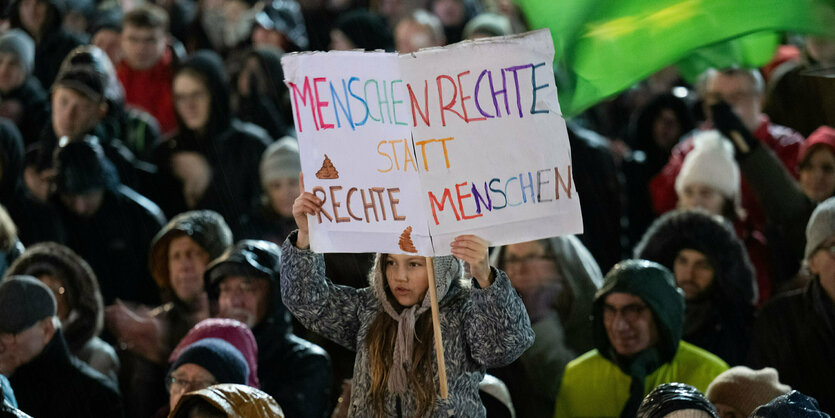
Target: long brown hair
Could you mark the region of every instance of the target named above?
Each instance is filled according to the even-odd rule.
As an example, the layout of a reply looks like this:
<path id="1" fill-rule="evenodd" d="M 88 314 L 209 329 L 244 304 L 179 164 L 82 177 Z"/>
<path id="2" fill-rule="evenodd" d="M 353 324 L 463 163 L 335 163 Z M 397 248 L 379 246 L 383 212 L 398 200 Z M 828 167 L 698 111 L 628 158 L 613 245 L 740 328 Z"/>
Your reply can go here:
<path id="1" fill-rule="evenodd" d="M 393 360 L 393 350 L 397 333 L 397 323 L 387 312 L 380 310 L 371 325 L 366 337 L 371 375 L 370 397 L 377 416 L 385 416 L 385 400 L 387 389 L 387 385 Z M 432 366 L 433 356 L 433 343 L 434 333 L 432 325 L 431 316 L 427 310 L 415 322 L 415 339 L 412 357 L 411 366 L 407 371 L 408 387 L 415 396 L 417 403 L 417 409 L 415 417 L 422 417 L 429 411 L 435 400 L 435 392 L 434 371 Z M 382 278 L 386 295 L 390 303 L 397 308 L 402 308 L 391 294 L 385 276 L 385 255 L 382 255 L 379 267 L 382 271 Z"/>

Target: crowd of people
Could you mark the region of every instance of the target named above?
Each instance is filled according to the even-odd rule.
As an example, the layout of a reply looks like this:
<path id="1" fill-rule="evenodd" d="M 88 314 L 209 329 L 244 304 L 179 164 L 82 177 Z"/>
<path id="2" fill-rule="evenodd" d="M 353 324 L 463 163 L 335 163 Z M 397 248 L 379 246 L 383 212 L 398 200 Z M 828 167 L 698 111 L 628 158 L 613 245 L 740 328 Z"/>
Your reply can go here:
<path id="1" fill-rule="evenodd" d="M 404 53 L 476 38 L 517 34 L 530 29 L 519 5 L 511 0 L 76 0 L 12 0 L 0 8 L 0 417 L 459 417 L 667 416 L 678 411 L 709 417 L 827 416 L 835 411 L 835 87 L 835 38 L 788 35 L 772 62 L 762 68 L 714 68 L 689 84 L 670 66 L 567 121 L 575 186 L 581 201 L 584 233 L 492 248 L 478 236 L 462 235 L 453 240 L 450 256 L 427 259 L 400 254 L 320 254 L 310 251 L 306 217 L 319 213 L 319 198 L 304 189 L 292 110 L 280 60 L 286 53 L 321 50 L 383 50 Z M 447 379 L 441 384 L 429 292 L 437 293 Z M 428 289 L 427 268 L 434 268 L 435 289 Z"/>

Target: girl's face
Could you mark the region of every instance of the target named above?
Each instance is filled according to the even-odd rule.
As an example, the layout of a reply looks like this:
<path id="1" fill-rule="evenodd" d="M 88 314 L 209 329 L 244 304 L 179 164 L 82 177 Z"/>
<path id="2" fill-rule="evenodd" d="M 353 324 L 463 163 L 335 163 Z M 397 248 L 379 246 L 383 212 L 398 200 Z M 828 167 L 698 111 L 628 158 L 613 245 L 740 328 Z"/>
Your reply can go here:
<path id="1" fill-rule="evenodd" d="M 290 218 L 293 216 L 292 211 L 293 204 L 300 193 L 299 183 L 298 178 L 281 178 L 270 181 L 266 185 L 266 190 L 269 200 L 271 208 L 279 215 L 283 217 Z"/>
<path id="2" fill-rule="evenodd" d="M 722 215 L 725 202 L 725 197 L 716 189 L 710 186 L 700 183 L 695 183 L 687 185 L 683 188 L 682 192 L 679 196 L 679 206 L 684 209 L 701 208 L 715 215 Z"/>
<path id="3" fill-rule="evenodd" d="M 802 190 L 806 196 L 817 202 L 822 202 L 835 194 L 835 154 L 828 148 L 824 146 L 816 146 L 800 168 L 800 183 Z"/>
<path id="4" fill-rule="evenodd" d="M 190 74 L 186 73 L 180 73 L 175 78 L 173 84 L 173 97 L 175 109 L 182 119 L 187 128 L 194 131 L 200 131 L 207 125 L 210 117 L 211 109 L 211 95 L 208 89 L 201 80 Z"/>
<path id="5" fill-rule="evenodd" d="M 384 256 L 384 275 L 392 294 L 401 306 L 408 307 L 422 303 L 428 288 L 428 275 L 425 258 L 421 256 L 389 254 Z"/>

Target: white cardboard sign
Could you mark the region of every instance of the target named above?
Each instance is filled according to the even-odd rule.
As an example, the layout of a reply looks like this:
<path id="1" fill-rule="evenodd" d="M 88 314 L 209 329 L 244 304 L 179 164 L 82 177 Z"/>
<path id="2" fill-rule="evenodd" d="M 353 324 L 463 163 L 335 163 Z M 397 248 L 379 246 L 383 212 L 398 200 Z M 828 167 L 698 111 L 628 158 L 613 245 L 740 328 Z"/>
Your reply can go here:
<path id="1" fill-rule="evenodd" d="M 582 232 L 579 196 L 574 186 L 568 136 L 557 99 L 557 92 L 551 65 L 554 54 L 552 39 L 546 29 L 521 35 L 465 42 L 403 55 L 381 52 L 317 52 L 286 55 L 282 62 L 294 112 L 306 189 L 324 201 L 320 216 L 309 216 L 312 250 L 319 252 L 367 252 L 408 253 L 429 256 L 450 254 L 450 242 L 459 234 L 477 234 L 494 246 Z"/>

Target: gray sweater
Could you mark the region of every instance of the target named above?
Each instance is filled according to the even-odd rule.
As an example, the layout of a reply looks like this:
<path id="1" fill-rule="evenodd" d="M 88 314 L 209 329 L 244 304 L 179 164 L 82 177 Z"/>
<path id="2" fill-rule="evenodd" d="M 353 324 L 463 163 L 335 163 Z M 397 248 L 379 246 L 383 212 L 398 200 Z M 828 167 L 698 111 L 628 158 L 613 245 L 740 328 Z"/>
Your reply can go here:
<path id="1" fill-rule="evenodd" d="M 448 256 L 435 258 L 436 289 L 440 299 L 440 313 L 449 395 L 448 400 L 441 400 L 438 381 L 436 376 L 436 405 L 427 416 L 440 418 L 457 417 L 485 417 L 485 410 L 478 395 L 478 384 L 483 379 L 486 369 L 506 365 L 518 358 L 533 342 L 534 336 L 528 316 L 523 305 L 504 272 L 494 269 L 495 281 L 487 288 L 477 289 L 470 286 L 468 281 L 463 279 L 463 269 L 458 259 Z M 282 245 L 281 290 L 284 304 L 304 326 L 356 352 L 352 382 L 350 417 L 370 417 L 375 415 L 369 394 L 371 376 L 368 350 L 365 340 L 371 324 L 383 307 L 374 285 L 375 280 L 382 280 L 379 254 L 369 276 L 370 286 L 362 289 L 336 285 L 325 277 L 325 265 L 322 255 L 295 247 L 295 231 Z M 416 400 L 408 390 L 404 396 L 386 395 L 386 416 L 398 416 L 398 404 L 402 417 L 412 417 L 416 411 Z M 437 362 L 432 362 L 433 370 L 437 376 Z M 430 310 L 421 315 L 431 315 Z"/>

